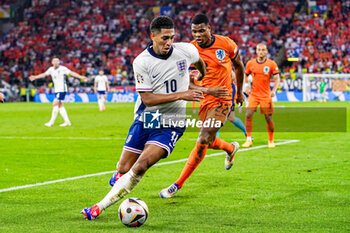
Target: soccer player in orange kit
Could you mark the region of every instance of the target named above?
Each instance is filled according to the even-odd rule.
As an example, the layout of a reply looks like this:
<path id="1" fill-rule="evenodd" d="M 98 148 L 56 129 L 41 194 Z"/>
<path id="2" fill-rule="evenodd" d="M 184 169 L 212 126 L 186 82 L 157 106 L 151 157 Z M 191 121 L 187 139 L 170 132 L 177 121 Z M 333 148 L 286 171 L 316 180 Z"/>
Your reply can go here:
<path id="1" fill-rule="evenodd" d="M 225 97 L 220 98 L 210 95 L 204 94 L 205 98 L 200 101 L 199 106 L 200 108 L 198 118 L 202 121 L 213 119 L 221 122 L 221 127 L 223 126 L 234 105 L 233 101 L 235 94 L 233 92 L 231 74 L 233 65 L 235 71 L 237 82 L 237 102 L 240 106 L 244 100 L 244 96 L 242 92 L 242 87 L 244 76 L 244 67 L 240 57 L 238 47 L 234 41 L 227 37 L 213 34 L 212 35 L 208 17 L 204 14 L 197 14 L 192 20 L 191 24 L 192 34 L 194 39 L 191 43 L 196 46 L 202 59 L 206 64 L 206 73 L 199 84 L 203 89 L 203 93 L 206 93 L 206 88 L 215 87 L 224 87 L 227 93 Z M 161 198 L 171 198 L 182 187 L 185 182 L 204 158 L 208 148 L 214 149 L 218 149 L 226 151 L 225 167 L 228 171 L 232 166 L 234 161 L 234 156 L 240 146 L 237 142 L 229 143 L 216 136 L 216 132 L 221 128 L 215 127 L 202 127 L 194 149 L 193 149 L 183 170 L 180 176 L 176 182 L 160 192 Z M 193 78 L 200 80 L 200 75 L 197 71 L 198 76 Z M 191 77 L 195 76 L 193 72 Z"/>
<path id="2" fill-rule="evenodd" d="M 272 97 L 274 97 L 280 81 L 280 76 L 278 67 L 276 63 L 272 60 L 267 58 L 267 54 L 268 52 L 266 44 L 259 43 L 256 48 L 257 58 L 251 60 L 247 63 L 245 72 L 247 76 L 251 74 L 253 79 L 252 83 L 252 87 L 247 101 L 248 103 L 246 111 L 246 117 L 245 122 L 247 134 L 246 142 L 242 146 L 243 148 L 247 148 L 253 145 L 252 138 L 252 123 L 253 115 L 256 110 L 258 105 L 260 105 L 261 114 L 264 114 L 267 125 L 268 135 L 269 139 L 268 142 L 268 148 L 275 148 L 274 139 L 274 123 L 272 119 L 272 115 L 274 112 L 273 106 Z M 270 85 L 270 81 L 271 77 L 275 77 L 275 82 L 273 90 L 271 92 Z M 247 78 L 245 82 L 248 82 Z"/>

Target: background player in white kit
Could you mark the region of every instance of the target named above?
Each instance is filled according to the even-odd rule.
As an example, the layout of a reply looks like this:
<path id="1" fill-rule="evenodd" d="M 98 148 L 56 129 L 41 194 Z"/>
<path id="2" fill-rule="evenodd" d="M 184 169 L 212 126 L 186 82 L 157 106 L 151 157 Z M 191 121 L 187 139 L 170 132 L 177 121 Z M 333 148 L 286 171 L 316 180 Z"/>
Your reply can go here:
<path id="1" fill-rule="evenodd" d="M 63 119 L 64 119 L 64 123 L 60 124 L 61 127 L 70 126 L 71 124 L 70 119 L 69 121 L 68 115 L 63 105 L 63 101 L 65 97 L 67 91 L 66 76 L 68 75 L 87 81 L 87 77 L 79 75 L 79 74 L 68 69 L 67 67 L 60 65 L 60 58 L 54 57 L 51 62 L 52 66 L 44 73 L 37 75 L 32 75 L 28 78 L 32 81 L 43 78 L 50 75 L 52 79 L 56 96 L 53 102 L 53 108 L 51 118 L 49 122 L 45 123 L 45 126 L 52 127 L 59 112 Z"/>
<path id="2" fill-rule="evenodd" d="M 186 104 L 185 100 L 190 101 L 197 100 L 203 97 L 203 92 L 196 90 L 189 90 L 189 77 L 188 68 L 192 64 L 202 73 L 203 78 L 205 74 L 205 65 L 203 61 L 199 56 L 198 50 L 190 43 L 173 43 L 175 33 L 174 24 L 171 18 L 165 16 L 161 16 L 154 19 L 151 23 L 151 38 L 153 42 L 134 60 L 133 66 L 136 83 L 136 89 L 139 93 L 139 97 L 135 105 L 135 120 L 130 128 L 117 168 L 124 175 L 116 181 L 110 192 L 106 195 L 104 199 L 92 207 L 83 209 L 81 213 L 89 220 L 95 219 L 101 212 L 121 199 L 129 193 L 138 183 L 148 169 L 162 158 L 165 158 L 170 155 L 177 141 L 182 135 L 185 129 L 178 127 L 151 129 L 144 127 L 144 112 L 154 111 L 153 117 L 160 116 L 157 114 L 166 114 L 169 110 L 179 109 L 180 111 L 185 110 Z"/>
<path id="3" fill-rule="evenodd" d="M 106 75 L 104 75 L 104 71 L 102 69 L 100 70 L 99 71 L 99 76 L 98 74 L 95 78 L 94 85 L 94 92 L 97 93 L 98 100 L 98 104 L 100 111 L 104 111 L 106 109 L 104 103 L 106 100 L 106 95 L 109 91 L 110 87 L 109 88 L 109 83 Z"/>

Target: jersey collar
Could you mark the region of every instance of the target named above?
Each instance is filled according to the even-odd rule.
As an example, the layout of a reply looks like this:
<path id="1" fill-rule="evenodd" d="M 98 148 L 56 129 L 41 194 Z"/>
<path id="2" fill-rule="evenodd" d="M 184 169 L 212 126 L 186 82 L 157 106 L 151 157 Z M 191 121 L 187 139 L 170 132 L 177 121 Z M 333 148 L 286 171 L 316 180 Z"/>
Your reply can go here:
<path id="1" fill-rule="evenodd" d="M 212 42 L 207 46 L 201 46 L 197 43 L 199 47 L 204 48 L 208 48 L 212 46 L 215 42 L 215 37 L 212 33 Z"/>
<path id="2" fill-rule="evenodd" d="M 159 55 L 154 52 L 153 47 L 153 43 L 151 42 L 147 47 L 148 52 L 153 56 L 157 58 L 165 60 L 169 58 L 171 55 L 173 51 L 173 47 L 172 45 L 169 51 L 166 55 Z"/>
<path id="3" fill-rule="evenodd" d="M 258 58 L 256 58 L 256 62 L 259 64 L 262 64 L 266 62 L 267 60 L 267 58 L 264 58 L 266 59 L 262 62 L 260 62 L 259 63 Z"/>

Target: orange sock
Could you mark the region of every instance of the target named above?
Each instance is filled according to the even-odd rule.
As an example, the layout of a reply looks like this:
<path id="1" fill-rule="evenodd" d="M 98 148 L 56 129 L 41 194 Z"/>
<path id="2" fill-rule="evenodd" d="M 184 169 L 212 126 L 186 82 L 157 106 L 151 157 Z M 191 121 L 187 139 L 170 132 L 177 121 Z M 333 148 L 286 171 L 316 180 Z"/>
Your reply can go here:
<path id="1" fill-rule="evenodd" d="M 223 140 L 218 137 L 215 137 L 215 139 L 211 145 L 209 145 L 209 148 L 218 150 L 221 149 L 219 150 L 224 150 L 228 153 L 232 153 L 233 149 L 233 145 L 232 144 L 227 142 Z"/>
<path id="2" fill-rule="evenodd" d="M 252 133 L 253 124 L 252 119 L 253 118 L 246 118 L 245 120 L 245 124 L 247 137 L 251 137 Z"/>
<path id="3" fill-rule="evenodd" d="M 190 155 L 184 168 L 183 169 L 181 174 L 177 181 L 175 183 L 179 186 L 177 187 L 181 188 L 185 182 L 190 176 L 196 168 L 201 162 L 204 158 L 208 147 L 208 145 L 201 144 L 197 142 L 195 147 L 190 154 Z"/>
<path id="4" fill-rule="evenodd" d="M 274 139 L 274 122 L 272 121 L 268 122 L 267 123 L 267 128 L 269 140 L 271 143 Z"/>

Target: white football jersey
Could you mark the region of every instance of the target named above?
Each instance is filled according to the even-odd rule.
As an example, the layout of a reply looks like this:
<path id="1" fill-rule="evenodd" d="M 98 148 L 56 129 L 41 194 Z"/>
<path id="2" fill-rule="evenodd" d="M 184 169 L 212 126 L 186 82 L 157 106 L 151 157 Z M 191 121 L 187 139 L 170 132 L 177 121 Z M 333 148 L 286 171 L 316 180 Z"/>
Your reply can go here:
<path id="1" fill-rule="evenodd" d="M 149 91 L 158 94 L 171 94 L 171 93 L 187 91 L 189 87 L 189 74 L 188 69 L 191 64 L 198 62 L 199 58 L 199 53 L 196 47 L 189 43 L 173 43 L 173 44 L 168 54 L 164 56 L 160 56 L 155 53 L 152 48 L 152 45 L 148 46 L 142 53 L 137 56 L 133 63 L 133 67 L 136 86 L 136 91 L 141 92 L 139 91 L 145 92 Z M 143 111 L 149 111 L 154 112 L 158 110 L 161 114 L 168 113 L 182 115 L 186 115 L 186 101 L 180 100 L 166 103 L 151 107 L 146 107 L 142 101 L 141 97 L 139 96 L 136 102 L 134 110 L 135 118 L 143 122 Z"/>
<path id="2" fill-rule="evenodd" d="M 71 71 L 66 67 L 60 65 L 56 70 L 53 66 L 51 67 L 45 72 L 46 76 L 50 75 L 52 78 L 52 79 L 54 86 L 55 93 L 61 92 L 65 92 L 69 91 L 67 89 L 66 79 L 65 76 L 69 75 Z"/>
<path id="3" fill-rule="evenodd" d="M 95 78 L 95 83 L 97 83 L 97 91 L 106 91 L 106 87 L 107 87 L 108 80 L 106 75 L 97 75 Z"/>

